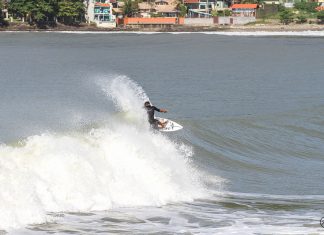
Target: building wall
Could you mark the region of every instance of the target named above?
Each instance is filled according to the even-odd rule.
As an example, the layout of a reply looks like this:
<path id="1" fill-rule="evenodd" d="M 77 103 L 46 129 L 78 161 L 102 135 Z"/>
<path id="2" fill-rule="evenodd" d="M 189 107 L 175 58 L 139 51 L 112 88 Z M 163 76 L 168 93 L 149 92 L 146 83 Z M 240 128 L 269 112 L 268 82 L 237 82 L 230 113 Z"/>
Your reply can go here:
<path id="1" fill-rule="evenodd" d="M 95 22 L 97 26 L 97 27 L 102 28 L 114 28 L 116 27 L 116 23 L 115 21 L 111 22 L 105 22 L 95 21 Z"/>
<path id="2" fill-rule="evenodd" d="M 168 25 L 179 24 L 183 21 L 175 17 L 155 17 L 151 18 L 124 18 L 124 24 L 127 25 Z M 181 17 L 180 19 L 182 19 Z"/>
<path id="3" fill-rule="evenodd" d="M 214 18 L 216 19 L 214 20 L 215 24 L 223 25 L 227 25 L 231 24 L 231 22 L 230 17 L 223 17 L 219 16 Z"/>
<path id="4" fill-rule="evenodd" d="M 186 18 L 184 19 L 184 23 L 185 25 L 202 26 L 209 26 L 214 24 L 213 22 L 213 18 Z"/>
<path id="5" fill-rule="evenodd" d="M 256 21 L 256 17 L 232 17 L 233 19 L 233 24 L 236 25 L 243 25 L 249 23 L 254 22 Z"/>
<path id="6" fill-rule="evenodd" d="M 215 24 L 226 25 L 234 24 L 235 25 L 243 25 L 249 23 L 257 21 L 255 17 L 227 17 L 217 16 L 219 17 L 215 17 L 214 20 Z"/>

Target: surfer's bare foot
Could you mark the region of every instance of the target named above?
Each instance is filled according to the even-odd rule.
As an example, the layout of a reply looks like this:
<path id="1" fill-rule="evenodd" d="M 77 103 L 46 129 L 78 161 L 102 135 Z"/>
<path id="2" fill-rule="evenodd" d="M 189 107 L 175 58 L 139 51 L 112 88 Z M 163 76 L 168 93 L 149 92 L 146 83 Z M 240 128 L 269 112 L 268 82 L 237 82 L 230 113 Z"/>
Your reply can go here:
<path id="1" fill-rule="evenodd" d="M 168 121 L 164 121 L 166 122 L 160 123 L 162 124 L 162 128 L 164 128 L 167 124 Z"/>

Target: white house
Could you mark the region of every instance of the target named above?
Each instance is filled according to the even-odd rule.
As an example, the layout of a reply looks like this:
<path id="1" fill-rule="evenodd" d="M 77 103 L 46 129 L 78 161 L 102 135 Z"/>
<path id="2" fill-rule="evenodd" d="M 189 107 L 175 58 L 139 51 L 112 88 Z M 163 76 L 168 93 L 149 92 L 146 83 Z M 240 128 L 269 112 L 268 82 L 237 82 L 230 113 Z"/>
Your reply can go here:
<path id="1" fill-rule="evenodd" d="M 116 27 L 116 19 L 115 15 L 113 15 L 112 11 L 113 7 L 109 0 L 87 0 L 85 2 L 87 9 L 86 19 L 88 23 L 92 23 L 92 22 L 96 23 L 97 27 L 108 28 L 112 28 Z"/>

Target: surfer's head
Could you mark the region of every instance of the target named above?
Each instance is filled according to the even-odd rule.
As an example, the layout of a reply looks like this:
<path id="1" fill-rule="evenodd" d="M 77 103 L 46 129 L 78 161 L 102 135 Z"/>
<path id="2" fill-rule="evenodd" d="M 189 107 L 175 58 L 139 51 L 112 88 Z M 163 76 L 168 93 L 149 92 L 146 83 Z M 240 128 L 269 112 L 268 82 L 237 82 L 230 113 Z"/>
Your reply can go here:
<path id="1" fill-rule="evenodd" d="M 147 101 L 144 103 L 144 107 L 151 107 L 151 103 L 148 101 Z"/>

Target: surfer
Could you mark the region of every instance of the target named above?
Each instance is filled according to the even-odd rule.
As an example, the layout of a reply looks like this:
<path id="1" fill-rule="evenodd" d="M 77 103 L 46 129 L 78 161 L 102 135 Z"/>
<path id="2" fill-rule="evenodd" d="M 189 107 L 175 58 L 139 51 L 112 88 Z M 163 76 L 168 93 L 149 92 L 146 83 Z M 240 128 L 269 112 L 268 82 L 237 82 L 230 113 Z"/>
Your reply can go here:
<path id="1" fill-rule="evenodd" d="M 152 105 L 151 104 L 149 101 L 146 101 L 144 104 L 144 106 L 147 112 L 148 116 L 148 120 L 151 126 L 156 129 L 160 128 L 164 128 L 167 122 L 163 122 L 163 123 L 158 120 L 154 118 L 154 112 L 156 111 L 164 113 L 168 112 L 167 111 L 166 109 L 160 109 Z"/>

